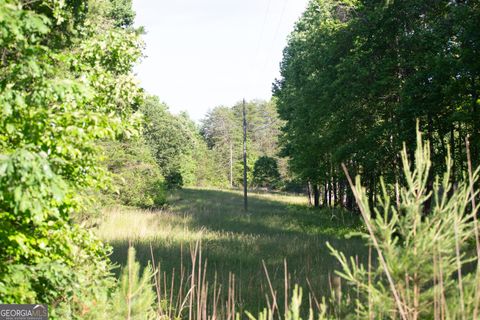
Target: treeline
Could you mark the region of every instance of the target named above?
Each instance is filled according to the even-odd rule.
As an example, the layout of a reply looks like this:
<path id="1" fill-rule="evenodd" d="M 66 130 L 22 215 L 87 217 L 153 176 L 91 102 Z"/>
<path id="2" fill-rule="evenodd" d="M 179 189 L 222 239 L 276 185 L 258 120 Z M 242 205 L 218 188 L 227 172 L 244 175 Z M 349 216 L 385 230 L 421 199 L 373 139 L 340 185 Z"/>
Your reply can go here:
<path id="1" fill-rule="evenodd" d="M 361 175 L 367 188 L 369 200 L 373 202 L 380 189 L 380 176 L 394 186 L 390 192 L 399 199 L 398 186 L 400 182 L 401 162 L 398 155 L 404 143 L 410 146 L 415 144 L 416 120 L 431 145 L 433 168 L 428 185 L 431 187 L 434 174 L 445 171 L 444 160 L 449 151 L 453 162 L 453 180 L 460 178 L 466 168 L 466 138 L 469 136 L 474 167 L 479 164 L 480 138 L 479 96 L 480 92 L 480 1 L 442 1 L 312 0 L 290 36 L 281 65 L 281 77 L 274 85 L 274 95 L 277 99 L 279 116 L 286 121 L 282 138 L 283 154 L 289 157 L 292 171 L 311 186 L 317 205 L 339 205 L 352 208 L 353 200 L 340 165 L 344 163 L 352 175 Z M 413 161 L 413 154 L 409 152 L 409 158 Z"/>
<path id="2" fill-rule="evenodd" d="M 167 191 L 185 186 L 215 186 L 220 187 L 225 184 L 216 173 L 216 162 L 201 135 L 197 124 L 192 121 L 186 113 L 175 115 L 170 112 L 167 105 L 163 103 L 155 96 L 146 96 L 144 100 L 138 109 L 141 123 L 138 134 L 134 136 L 124 136 L 117 141 L 103 142 L 105 165 L 113 175 L 114 180 L 111 188 L 102 192 L 103 206 L 113 203 L 120 203 L 131 206 L 140 207 L 160 207 L 165 204 Z"/>
<path id="3" fill-rule="evenodd" d="M 262 101 L 254 100 L 245 103 L 247 130 L 247 179 L 249 187 L 260 187 L 274 189 L 283 188 L 284 180 L 288 178 L 285 162 L 279 156 L 279 141 L 280 129 L 283 123 L 278 116 L 274 101 Z M 232 107 L 219 106 L 211 110 L 201 122 L 200 130 L 209 150 L 211 150 L 213 159 L 216 159 L 217 168 L 215 173 L 224 182 L 224 186 L 233 187 L 240 187 L 243 183 L 243 103 L 239 102 Z"/>
<path id="4" fill-rule="evenodd" d="M 117 203 L 139 207 L 160 207 L 165 204 L 167 190 L 193 186 L 201 187 L 236 188 L 243 186 L 243 107 L 241 102 L 232 107 L 214 107 L 199 124 L 190 119 L 187 113 L 183 112 L 177 115 L 170 112 L 168 106 L 155 96 L 147 96 L 138 108 L 141 119 L 140 135 L 120 137 L 118 141 L 106 141 L 102 143 L 106 167 L 113 175 L 112 187 L 104 194 L 102 205 Z M 252 101 L 246 103 L 247 125 L 247 172 L 248 186 L 254 188 L 280 189 L 290 186 L 285 183 L 289 178 L 285 160 L 279 157 L 279 145 L 278 140 L 282 123 L 278 116 L 274 102 Z"/>

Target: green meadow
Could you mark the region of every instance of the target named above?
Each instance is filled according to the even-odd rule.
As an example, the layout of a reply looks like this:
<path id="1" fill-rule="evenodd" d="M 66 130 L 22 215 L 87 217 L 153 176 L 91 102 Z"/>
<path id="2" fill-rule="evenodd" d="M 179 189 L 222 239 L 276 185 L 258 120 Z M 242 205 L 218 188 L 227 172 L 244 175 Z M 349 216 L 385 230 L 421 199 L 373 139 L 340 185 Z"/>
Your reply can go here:
<path id="1" fill-rule="evenodd" d="M 179 299 L 179 283 L 186 280 L 192 269 L 192 255 L 198 242 L 196 265 L 201 260 L 200 264 L 205 271 L 205 283 L 215 284 L 224 288 L 219 298 L 220 304 L 227 301 L 232 292 L 225 288 L 234 287 L 234 299 L 237 308 L 255 311 L 272 303 L 272 288 L 277 299 L 283 301 L 285 288 L 290 291 L 294 284 L 299 284 L 309 293 L 304 296 L 312 301 L 330 293 L 330 287 L 340 285 L 333 271 L 340 268 L 335 258 L 331 256 L 326 245 L 327 241 L 347 255 L 358 256 L 364 263 L 369 251 L 358 237 L 346 237 L 357 229 L 360 223 L 356 215 L 340 210 L 317 210 L 309 207 L 305 196 L 283 194 L 255 193 L 249 195 L 249 212 L 243 211 L 243 198 L 241 192 L 209 189 L 184 189 L 169 196 L 169 207 L 163 210 L 143 210 L 118 207 L 107 209 L 96 231 L 98 235 L 114 248 L 110 258 L 121 267 L 125 265 L 129 244 L 137 249 L 137 259 L 144 265 L 153 261 L 160 266 L 162 289 L 168 298 L 172 293 L 175 299 Z"/>

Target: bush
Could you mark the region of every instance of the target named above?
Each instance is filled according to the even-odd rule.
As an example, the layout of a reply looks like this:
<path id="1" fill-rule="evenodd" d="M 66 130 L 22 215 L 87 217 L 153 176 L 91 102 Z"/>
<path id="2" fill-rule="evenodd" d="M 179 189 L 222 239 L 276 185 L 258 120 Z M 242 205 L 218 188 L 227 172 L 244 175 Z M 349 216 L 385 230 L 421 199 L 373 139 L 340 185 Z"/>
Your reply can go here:
<path id="1" fill-rule="evenodd" d="M 280 173 L 278 167 L 277 160 L 274 158 L 266 156 L 261 156 L 263 157 L 258 158 L 254 165 L 253 176 L 253 184 L 258 187 L 265 187 L 271 189 L 276 189 L 280 187 L 281 181 Z"/>
<path id="2" fill-rule="evenodd" d="M 115 142 L 109 142 L 103 144 L 105 152 L 105 163 L 109 171 L 113 173 L 113 185 L 116 189 L 108 193 L 108 197 L 125 205 L 145 208 L 160 207 L 164 205 L 166 201 L 166 193 L 164 180 L 156 163 L 151 154 L 150 150 L 143 139 L 139 138 Z"/>
<path id="3" fill-rule="evenodd" d="M 169 190 L 181 189 L 183 186 L 183 179 L 182 174 L 178 171 L 175 170 L 167 174 L 165 178 L 166 185 Z"/>
<path id="4" fill-rule="evenodd" d="M 153 284 L 152 280 L 155 275 L 150 264 L 144 269 L 142 274 L 140 274 L 140 263 L 135 260 L 135 249 L 131 246 L 128 251 L 128 259 L 126 267 L 122 270 L 117 290 L 113 293 L 112 302 L 113 309 L 107 317 L 111 319 L 140 319 L 144 320 L 153 319 L 158 319 L 154 306 L 156 299 L 156 295 L 153 289 Z"/>
<path id="5" fill-rule="evenodd" d="M 0 302 L 5 303 L 45 303 L 49 305 L 59 305 L 50 313 L 53 318 L 72 318 L 72 310 L 81 308 L 89 304 L 94 304 L 101 296 L 105 296 L 114 285 L 114 281 L 110 273 L 110 264 L 107 257 L 108 249 L 89 232 L 69 222 L 69 216 L 75 207 L 72 201 L 72 194 L 66 191 L 66 184 L 59 176 L 53 173 L 46 159 L 46 155 L 40 155 L 21 148 L 8 156 L 3 156 L 0 160 L 0 217 L 2 224 L 0 231 L 0 261 L 5 262 L 0 264 Z"/>

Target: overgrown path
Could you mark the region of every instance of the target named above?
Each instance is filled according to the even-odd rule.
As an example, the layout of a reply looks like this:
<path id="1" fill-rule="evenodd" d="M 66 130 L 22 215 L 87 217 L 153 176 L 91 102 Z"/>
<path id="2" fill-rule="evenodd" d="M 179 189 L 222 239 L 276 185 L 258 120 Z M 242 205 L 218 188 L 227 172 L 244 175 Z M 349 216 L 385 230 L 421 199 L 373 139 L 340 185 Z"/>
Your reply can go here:
<path id="1" fill-rule="evenodd" d="M 163 210 L 149 211 L 120 208 L 107 210 L 105 221 L 99 226 L 98 234 L 113 246 L 112 260 L 124 265 L 129 241 L 133 243 L 143 264 L 151 260 L 150 243 L 156 260 L 161 262 L 161 269 L 171 276 L 173 269 L 178 271 L 182 266 L 191 266 L 189 249 L 192 244 L 200 240 L 202 245 L 202 259 L 208 261 L 207 278 L 212 284 L 217 273 L 217 282 L 228 284 L 229 273 L 236 274 L 239 303 L 251 310 L 265 305 L 265 294 L 268 287 L 262 265 L 264 260 L 276 290 L 282 293 L 284 285 L 284 259 L 286 259 L 290 286 L 297 283 L 307 288 L 307 277 L 317 295 L 326 294 L 329 286 L 329 277 L 338 266 L 325 245 L 327 241 L 348 255 L 364 257 L 366 252 L 363 243 L 357 238 L 346 239 L 345 235 L 354 230 L 358 222 L 356 217 L 346 212 L 326 210 L 316 210 L 308 208 L 305 197 L 275 194 L 251 194 L 249 201 L 249 212 L 244 213 L 242 193 L 234 191 L 210 190 L 202 189 L 184 189 L 170 196 L 169 207 Z"/>

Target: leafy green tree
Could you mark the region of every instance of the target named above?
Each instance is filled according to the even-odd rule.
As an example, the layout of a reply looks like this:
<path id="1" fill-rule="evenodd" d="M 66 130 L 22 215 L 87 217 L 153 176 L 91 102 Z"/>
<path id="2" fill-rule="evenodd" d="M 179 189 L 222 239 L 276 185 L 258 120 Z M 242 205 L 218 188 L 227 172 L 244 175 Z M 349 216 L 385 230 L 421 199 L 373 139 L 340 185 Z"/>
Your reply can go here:
<path id="1" fill-rule="evenodd" d="M 263 187 L 275 189 L 279 187 L 281 179 L 280 173 L 278 169 L 277 159 L 265 156 L 263 156 L 258 158 L 254 165 L 253 176 L 253 184 L 258 187 Z"/>
<path id="2" fill-rule="evenodd" d="M 405 141 L 409 145 L 415 143 L 415 119 L 419 119 L 432 146 L 433 173 L 443 172 L 445 168 L 443 160 L 449 148 L 452 152 L 454 179 L 459 179 L 466 166 L 465 139 L 469 134 L 472 145 L 472 152 L 475 156 L 479 146 L 478 121 L 472 113 L 478 108 L 478 64 L 473 63 L 472 54 L 478 53 L 479 32 L 473 31 L 472 20 L 480 14 L 477 3 L 441 1 L 432 4 L 417 0 L 397 1 L 326 1 L 312 0 L 290 36 L 281 66 L 281 78 L 274 84 L 274 95 L 277 99 L 279 116 L 286 121 L 281 140 L 284 155 L 289 157 L 291 169 L 297 177 L 312 184 L 317 198 L 324 194 L 323 204 L 330 205 L 342 204 L 348 207 L 353 201 L 339 166 L 344 162 L 351 171 L 364 176 L 370 202 L 374 202 L 380 190 L 379 176 L 383 176 L 386 182 L 390 183 L 397 203 L 400 198 L 401 168 L 398 153 Z M 430 179 L 429 188 L 434 183 Z"/>
<path id="3" fill-rule="evenodd" d="M 102 1 L 89 2 L 55 0 L 30 2 L 2 0 L 0 4 L 0 103 L 2 107 L 0 114 L 0 219 L 2 226 L 0 236 L 0 302 L 5 303 L 44 303 L 57 306 L 51 313 L 52 319 L 81 317 L 88 308 L 105 299 L 114 284 L 111 274 L 105 246 L 74 222 L 76 214 L 83 209 L 82 191 L 106 187 L 107 173 L 101 162 L 99 141 L 134 134 L 137 130 L 133 114 L 142 100 L 142 90 L 137 87 L 130 72 L 133 65 L 141 55 L 142 43 L 133 31 L 115 28 L 107 13 L 110 2 Z"/>
<path id="4" fill-rule="evenodd" d="M 161 171 L 166 180 L 168 186 L 175 188 L 185 185 L 225 185 L 223 177 L 217 177 L 214 169 L 215 165 L 215 159 L 210 156 L 206 146 L 206 143 L 200 134 L 199 129 L 186 113 L 182 113 L 178 115 L 174 115 L 169 112 L 167 106 L 161 103 L 157 97 L 152 96 L 147 98 L 141 109 L 145 116 L 144 129 L 144 136 Z M 211 183 L 207 181 L 211 179 Z"/>
<path id="5" fill-rule="evenodd" d="M 112 4 L 109 11 L 109 15 L 114 22 L 117 27 L 124 27 L 124 28 L 133 26 L 135 18 L 135 12 L 132 7 L 132 0 L 110 0 Z"/>
<path id="6" fill-rule="evenodd" d="M 283 124 L 283 122 L 279 119 L 274 100 L 267 101 L 257 100 L 246 102 L 247 132 L 249 152 L 258 155 L 263 155 L 272 157 L 276 157 L 278 153 L 278 140 L 280 133 L 280 129 Z M 242 103 L 237 103 L 232 109 L 234 117 L 239 125 L 240 132 L 243 130 L 242 125 L 242 110 L 243 108 Z"/>
<path id="7" fill-rule="evenodd" d="M 190 146 L 191 142 L 189 135 L 190 133 L 184 122 L 170 113 L 166 105 L 160 103 L 158 97 L 151 96 L 146 99 L 145 103 L 142 107 L 142 111 L 145 117 L 145 122 L 144 135 L 161 170 L 164 177 L 175 172 L 179 172 L 181 155 L 185 153 Z"/>
<path id="8" fill-rule="evenodd" d="M 233 168 L 233 185 L 236 186 L 242 186 L 243 184 L 244 175 L 243 174 L 244 170 L 244 166 L 243 159 L 234 163 Z M 257 159 L 256 155 L 251 154 L 247 154 L 247 186 L 251 187 L 253 184 L 254 177 L 253 172 L 254 166 Z"/>
<path id="9" fill-rule="evenodd" d="M 239 151 L 242 147 L 242 130 L 241 123 L 235 116 L 231 108 L 225 107 L 216 107 L 208 113 L 202 123 L 201 131 L 204 138 L 207 143 L 207 146 L 217 154 L 220 161 L 218 165 L 220 173 L 226 177 L 230 182 L 230 187 L 232 187 L 234 183 L 234 175 L 233 171 L 235 163 L 241 160 L 241 154 Z"/>

